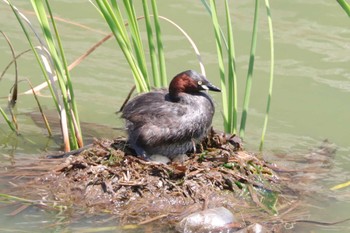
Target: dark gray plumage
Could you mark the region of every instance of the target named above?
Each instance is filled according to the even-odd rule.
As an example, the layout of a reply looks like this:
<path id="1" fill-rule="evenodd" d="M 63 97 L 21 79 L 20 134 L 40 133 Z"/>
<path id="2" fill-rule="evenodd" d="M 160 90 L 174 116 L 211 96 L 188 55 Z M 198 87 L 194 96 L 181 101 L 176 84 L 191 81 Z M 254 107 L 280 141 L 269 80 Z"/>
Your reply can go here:
<path id="1" fill-rule="evenodd" d="M 126 125 L 128 132 L 128 141 L 135 150 L 138 155 L 145 157 L 156 154 L 163 155 L 172 158 L 179 154 L 185 153 L 193 147 L 193 143 L 201 140 L 206 135 L 207 131 L 211 125 L 213 116 L 215 111 L 214 105 L 209 95 L 200 90 L 206 90 L 221 91 L 217 87 L 213 86 L 205 77 L 192 70 L 188 70 L 179 74 L 174 77 L 169 86 L 169 91 L 165 89 L 159 89 L 151 92 L 138 95 L 126 104 L 122 112 L 122 118 L 126 119 Z"/>

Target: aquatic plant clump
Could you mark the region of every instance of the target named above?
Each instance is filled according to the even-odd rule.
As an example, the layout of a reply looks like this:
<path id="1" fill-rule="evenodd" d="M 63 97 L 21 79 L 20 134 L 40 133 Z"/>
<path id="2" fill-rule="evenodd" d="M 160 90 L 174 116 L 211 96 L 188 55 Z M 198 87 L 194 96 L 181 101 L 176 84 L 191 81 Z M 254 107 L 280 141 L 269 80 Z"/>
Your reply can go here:
<path id="1" fill-rule="evenodd" d="M 307 205 L 304 200 L 306 196 L 312 196 L 317 192 L 326 194 L 322 185 L 310 190 L 309 185 L 317 180 L 322 172 L 327 176 L 336 149 L 327 141 L 301 158 L 294 155 L 290 162 L 300 163 L 297 168 L 278 166 L 265 161 L 254 154 L 244 151 L 239 137 L 218 132 L 211 129 L 207 137 L 196 149 L 196 153 L 192 152 L 167 164 L 142 160 L 134 155 L 135 153 L 126 142 L 125 137 L 112 140 L 95 140 L 94 143 L 76 151 L 67 158 L 52 159 L 22 160 L 13 165 L 6 166 L 0 173 L 3 179 L 10 179 L 6 187 L 6 193 L 0 193 L 0 205 L 13 206 L 10 215 L 16 215 L 30 208 L 47 210 L 66 219 L 65 226 L 70 227 L 73 222 L 83 222 L 92 217 L 105 219 L 100 223 L 104 227 L 112 224 L 111 230 L 143 228 L 153 233 L 152 228 L 156 227 L 158 233 L 161 228 L 165 231 L 196 232 L 211 232 L 208 219 L 226 216 L 218 220 L 226 223 L 215 230 L 230 231 L 238 229 L 248 230 L 263 229 L 275 232 L 285 232 L 287 226 L 293 228 L 293 223 L 302 223 L 332 225 L 349 220 L 327 223 L 310 220 Z M 197 219 L 202 219 L 204 224 L 196 224 Z M 193 228 L 188 229 L 190 222 Z"/>
<path id="2" fill-rule="evenodd" d="M 122 224 L 139 224 L 151 222 L 156 220 L 165 223 L 177 223 L 190 214 L 210 208 L 225 207 L 237 216 L 241 228 L 255 222 L 264 222 L 278 212 L 283 212 L 289 209 L 286 198 L 282 194 L 279 178 L 273 170 L 273 165 L 258 159 L 255 155 L 241 150 L 239 140 L 233 137 L 213 132 L 198 150 L 196 154 L 190 154 L 188 160 L 179 162 L 174 161 L 169 164 L 145 161 L 134 156 L 123 138 L 114 140 L 95 141 L 93 146 L 78 155 L 69 157 L 61 164 L 57 166 L 46 176 L 40 180 L 40 186 L 46 186 L 48 192 L 44 198 L 57 201 L 63 205 L 74 206 L 85 209 L 86 213 L 110 213 L 118 217 Z M 291 203 L 291 195 L 287 201 Z"/>

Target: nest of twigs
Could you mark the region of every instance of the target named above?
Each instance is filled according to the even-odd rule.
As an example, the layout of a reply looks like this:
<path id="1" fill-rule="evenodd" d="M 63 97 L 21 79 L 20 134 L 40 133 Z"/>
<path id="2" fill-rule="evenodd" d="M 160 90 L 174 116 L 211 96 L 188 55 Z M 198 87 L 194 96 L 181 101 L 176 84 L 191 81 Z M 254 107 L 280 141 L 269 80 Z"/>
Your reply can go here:
<path id="1" fill-rule="evenodd" d="M 47 208 L 56 208 L 69 210 L 70 216 L 80 219 L 86 216 L 106 214 L 111 214 L 112 219 L 118 219 L 118 225 L 135 224 L 160 223 L 162 227 L 174 226 L 175 223 L 192 213 L 210 208 L 224 207 L 230 210 L 235 216 L 241 228 L 256 223 L 261 224 L 272 231 L 279 232 L 283 231 L 284 224 L 301 218 L 306 213 L 302 208 L 301 196 L 306 194 L 299 184 L 307 185 L 312 179 L 305 179 L 298 175 L 302 170 L 297 170 L 282 168 L 265 161 L 254 154 L 244 151 L 238 137 L 216 132 L 212 130 L 206 139 L 196 148 L 196 152 L 188 153 L 188 159 L 184 161 L 173 161 L 167 164 L 143 160 L 135 156 L 133 150 L 129 147 L 124 137 L 113 140 L 97 140 L 91 145 L 64 159 L 43 159 L 34 161 L 30 164 L 18 164 L 4 173 L 1 177 L 13 177 L 12 187 L 7 189 L 17 203 L 21 196 L 28 197 L 32 200 L 22 200 L 35 206 Z M 326 144 L 303 159 L 303 164 L 309 165 L 301 172 L 324 172 L 326 165 L 335 151 Z M 22 206 L 10 213 L 17 214 L 23 210 Z"/>
<path id="2" fill-rule="evenodd" d="M 203 143 L 197 148 L 196 153 L 188 154 L 189 158 L 185 161 L 166 164 L 143 160 L 135 156 L 126 143 L 125 139 L 95 141 L 91 147 L 74 156 L 69 157 L 52 172 L 41 181 L 49 187 L 48 199 L 53 199 L 63 203 L 69 203 L 95 213 L 107 212 L 118 216 L 122 224 L 132 223 L 145 224 L 156 220 L 161 222 L 174 223 L 191 213 L 205 209 L 223 206 L 238 214 L 242 227 L 253 222 L 268 222 L 277 212 L 290 211 L 292 198 L 288 197 L 289 205 L 283 194 L 279 178 L 273 169 L 275 166 L 243 150 L 239 138 L 212 131 Z M 270 197 L 270 203 L 265 201 Z"/>

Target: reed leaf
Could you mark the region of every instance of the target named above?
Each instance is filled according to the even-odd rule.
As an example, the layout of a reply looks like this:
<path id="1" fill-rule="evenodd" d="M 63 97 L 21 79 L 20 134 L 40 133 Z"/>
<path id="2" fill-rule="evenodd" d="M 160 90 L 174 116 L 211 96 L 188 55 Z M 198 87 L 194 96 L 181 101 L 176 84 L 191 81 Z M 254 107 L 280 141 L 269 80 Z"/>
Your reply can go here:
<path id="1" fill-rule="evenodd" d="M 219 30 L 221 34 L 221 37 L 222 41 L 224 44 L 226 48 L 227 50 L 228 48 L 228 44 L 226 40 L 225 35 L 221 27 L 220 26 L 219 24 Z M 206 0 L 201 0 L 202 4 L 204 5 L 206 10 L 207 10 L 211 17 L 212 17 L 212 14 L 211 9 L 209 5 Z"/>
<path id="2" fill-rule="evenodd" d="M 44 43 L 39 35 L 33 27 L 28 19 L 20 12 L 11 3 L 7 2 L 10 6 L 19 22 L 28 41 L 47 83 L 54 101 L 56 109 L 60 116 L 61 122 L 62 132 L 64 140 L 65 150 L 68 151 L 72 148 L 74 149 L 83 146 L 77 108 L 75 102 L 73 89 L 68 70 L 67 64 L 62 45 L 50 6 L 48 1 L 31 0 L 32 5 L 43 33 L 46 43 Z M 40 43 L 40 47 L 34 47 L 31 37 L 24 23 L 25 21 L 33 32 Z M 47 7 L 54 33 L 52 33 L 46 12 Z M 55 76 L 56 74 L 61 94 L 59 94 L 55 85 Z M 57 43 L 59 51 L 55 48 Z"/>
<path id="3" fill-rule="evenodd" d="M 2 114 L 5 120 L 11 129 L 11 126 L 14 126 L 16 132 L 18 133 L 18 125 L 16 117 L 13 111 L 13 107 L 14 107 L 18 98 L 18 69 L 17 62 L 15 58 L 16 57 L 15 53 L 14 48 L 10 40 L 7 36 L 3 31 L 0 31 L 1 35 L 2 34 L 10 48 L 13 59 L 15 66 L 15 78 L 14 83 L 12 87 L 10 92 L 8 104 L 8 108 L 10 112 L 12 119 L 11 125 L 8 124 L 10 122 L 6 121 L 6 120 L 4 112 L 2 112 Z"/>
<path id="4" fill-rule="evenodd" d="M 106 36 L 91 47 L 83 54 L 75 60 L 68 66 L 68 70 L 70 71 L 77 66 L 84 60 L 94 51 L 105 42 L 113 36 L 113 35 L 111 32 L 108 36 L 107 34 Z M 40 91 L 48 86 L 48 84 L 49 83 L 45 82 L 38 85 L 33 88 L 35 92 L 39 92 Z M 22 93 L 25 94 L 31 94 L 32 92 L 32 90 L 30 89 Z M 53 82 L 54 82 L 58 79 L 57 78 L 55 75 L 53 78 Z M 38 47 L 37 49 L 39 49 Z"/>
<path id="5" fill-rule="evenodd" d="M 190 44 L 193 49 L 193 50 L 196 55 L 199 62 L 200 69 L 202 74 L 205 75 L 205 68 L 202 61 L 200 52 L 192 38 L 186 32 L 186 31 L 173 21 L 168 18 L 158 15 L 159 19 L 163 20 L 169 23 L 177 29 L 183 34 Z M 79 64 L 89 55 L 105 42 L 112 37 L 113 37 L 113 33 L 110 33 L 90 48 L 83 54 L 68 66 L 69 71 Z M 34 87 L 34 92 L 38 92 L 49 85 L 45 82 L 43 83 L 38 85 Z M 157 66 L 153 67 L 152 65 L 152 72 L 155 71 L 154 73 L 158 73 L 158 77 L 159 75 L 159 70 Z M 157 65 L 157 54 L 154 48 L 154 60 Z M 24 94 L 32 94 L 32 90 L 30 89 L 24 92 L 22 93 Z M 144 19 L 142 18 L 146 19 L 146 17 L 138 17 L 137 20 Z M 54 80 L 52 82 L 57 80 L 56 76 L 54 76 L 52 80 Z M 149 34 L 147 31 L 147 36 L 149 39 Z M 98 10 L 97 6 L 93 4 L 96 8 Z M 37 49 L 38 51 L 42 51 L 38 48 Z M 158 87 L 161 87 L 159 83 Z M 85 29 L 86 26 L 83 25 Z M 153 80 L 157 80 L 156 78 Z M 127 25 L 127 23 L 124 24 Z M 153 38 L 152 35 L 151 38 Z"/>
<path id="6" fill-rule="evenodd" d="M 18 69 L 16 57 L 15 53 L 14 48 L 10 40 L 4 32 L 0 30 L 1 35 L 2 34 L 10 48 L 14 63 L 15 69 L 15 80 L 12 93 L 12 96 L 10 100 L 10 107 L 13 107 L 15 104 L 17 100 L 18 96 Z"/>
<path id="7" fill-rule="evenodd" d="M 119 8 L 115 8 L 118 6 L 116 2 L 113 4 L 113 8 L 106 0 L 96 0 L 98 7 L 110 28 L 116 39 L 125 57 L 128 62 L 133 74 L 135 82 L 138 92 L 145 92 L 150 90 L 141 71 L 137 63 L 135 58 L 132 53 L 130 43 L 127 38 L 127 34 L 123 34 L 126 32 L 122 28 L 123 23 L 119 21 L 117 16 L 115 12 L 117 12 Z"/>
<path id="8" fill-rule="evenodd" d="M 133 1 L 123 0 L 125 10 L 127 15 L 128 21 L 127 25 L 129 26 L 132 43 L 128 40 L 128 34 L 125 28 L 119 5 L 116 1 L 112 1 L 111 5 L 105 0 L 96 0 L 97 7 L 108 24 L 126 58 L 133 73 L 136 86 L 138 92 L 150 91 L 150 81 L 148 74 L 145 54 L 141 38 L 141 34 L 140 32 L 135 10 L 134 8 Z M 142 3 L 144 14 L 148 43 L 153 79 L 153 85 L 157 87 L 163 87 L 167 85 L 167 80 L 163 45 L 161 37 L 161 32 L 158 12 L 155 0 L 151 0 L 155 29 L 156 47 L 153 38 L 153 32 L 147 0 L 143 0 Z"/>
<path id="9" fill-rule="evenodd" d="M 136 14 L 132 0 L 123 0 L 125 9 L 126 9 L 130 32 L 133 44 L 135 55 L 137 62 L 138 66 L 143 74 L 143 79 L 148 80 L 147 68 L 144 51 L 142 41 L 141 39 L 139 27 L 137 19 Z M 149 81 L 146 81 L 147 84 L 149 84 Z"/>
<path id="10" fill-rule="evenodd" d="M 218 62 L 220 75 L 221 92 L 222 96 L 223 108 L 223 115 L 225 133 L 230 131 L 230 126 L 228 117 L 229 115 L 228 102 L 225 77 L 225 72 L 223 55 L 221 39 L 220 27 L 218 19 L 216 7 L 215 0 L 210 0 L 211 13 L 212 17 L 212 21 L 214 29 L 216 46 L 218 58 Z"/>
<path id="11" fill-rule="evenodd" d="M 0 76 L 0 81 L 1 81 L 7 71 L 11 66 L 13 64 L 17 61 L 16 60 L 24 54 L 33 50 L 29 49 L 28 49 L 16 55 L 8 64 L 3 71 Z"/>
<path id="12" fill-rule="evenodd" d="M 265 4 L 267 12 L 268 22 L 269 33 L 270 45 L 270 54 L 271 58 L 270 69 L 270 73 L 269 90 L 267 102 L 266 111 L 264 122 L 259 150 L 262 151 L 264 143 L 265 136 L 267 127 L 270 108 L 272 96 L 273 87 L 274 73 L 274 41 L 273 30 L 271 12 L 269 2 L 269 0 L 265 0 Z"/>
<path id="13" fill-rule="evenodd" d="M 31 83 L 29 79 L 26 79 L 32 91 L 34 97 L 37 104 L 42 117 L 46 128 L 50 137 L 52 136 L 52 131 L 46 116 L 43 111 L 42 107 L 36 93 L 35 92 Z"/>
<path id="14" fill-rule="evenodd" d="M 335 191 L 333 190 L 337 190 L 348 187 L 349 185 L 350 187 L 350 181 L 347 181 L 347 182 L 336 185 L 330 188 L 330 190 Z"/>
<path id="15" fill-rule="evenodd" d="M 218 22 L 216 9 L 215 0 L 211 0 L 209 5 L 206 0 L 201 0 L 206 9 L 212 17 L 217 48 L 218 58 L 222 91 L 223 114 L 224 118 L 224 127 L 226 132 L 235 134 L 237 130 L 237 88 L 237 82 L 235 60 L 234 43 L 233 30 L 231 25 L 232 21 L 230 15 L 229 1 L 225 0 L 226 25 L 227 29 L 227 37 L 222 31 Z M 245 90 L 243 104 L 243 108 L 240 125 L 239 135 L 242 139 L 244 138 L 250 99 L 255 57 L 257 34 L 257 29 L 259 0 L 255 0 L 255 5 L 254 18 L 250 52 L 249 65 L 246 80 Z M 273 84 L 274 56 L 273 37 L 272 22 L 270 8 L 268 0 L 265 0 L 268 18 L 270 37 L 270 45 L 271 59 L 270 72 L 269 91 L 267 101 L 266 113 L 260 145 L 260 150 L 262 150 L 268 122 L 268 118 L 270 110 L 272 94 Z M 227 57 L 228 68 L 227 79 L 225 79 L 225 71 L 223 67 L 223 44 L 226 46 L 228 58 Z"/>
<path id="16" fill-rule="evenodd" d="M 202 61 L 200 52 L 196 44 L 186 31 L 173 21 L 168 18 L 159 15 L 158 17 L 161 19 L 165 20 L 165 21 L 170 23 L 171 25 L 175 27 L 183 34 L 190 44 L 197 57 L 197 61 L 198 60 L 201 72 L 205 77 L 206 73 L 204 65 Z"/>
<path id="17" fill-rule="evenodd" d="M 148 7 L 147 0 L 142 0 L 145 22 L 147 33 L 147 38 L 150 56 L 150 60 L 152 69 L 153 85 L 156 87 L 161 87 L 161 83 L 159 73 L 159 69 L 157 57 L 157 53 L 155 48 L 153 36 L 153 30 L 151 24 L 149 9 Z"/>
<path id="18" fill-rule="evenodd" d="M 235 66 L 234 44 L 233 37 L 233 31 L 231 23 L 231 19 L 230 14 L 228 0 L 225 0 L 225 4 L 226 22 L 227 28 L 228 50 L 228 119 L 229 131 L 227 132 L 234 134 L 236 133 L 237 125 L 237 82 Z"/>
<path id="19" fill-rule="evenodd" d="M 71 133 L 75 135 L 71 141 L 71 145 L 72 143 L 74 145 L 74 149 L 83 147 L 82 133 L 81 131 L 79 117 L 78 109 L 76 104 L 74 90 L 71 78 L 66 59 L 65 54 L 59 34 L 57 28 L 51 9 L 51 8 L 48 1 L 46 0 L 46 5 L 50 16 L 51 22 L 52 25 L 55 33 L 55 38 L 56 38 L 60 54 L 61 59 L 59 60 L 63 67 L 66 80 L 65 84 L 68 88 L 67 98 L 62 98 L 65 100 L 67 99 L 68 103 L 64 105 L 68 106 L 67 107 L 66 110 L 70 109 L 71 110 L 69 115 L 69 124 L 73 124 L 74 128 Z M 76 141 L 78 145 L 75 144 L 75 140 Z"/>
<path id="20" fill-rule="evenodd" d="M 347 0 L 337 0 L 337 1 L 339 4 L 347 14 L 350 18 L 350 4 L 345 1 Z"/>
<path id="21" fill-rule="evenodd" d="M 113 8 L 117 21 L 118 23 L 119 21 L 118 29 L 122 31 L 121 35 L 123 39 L 124 40 L 128 50 L 131 50 L 131 43 L 129 39 L 126 27 L 128 24 L 129 23 L 124 23 L 124 20 L 118 4 L 116 0 L 112 0 L 114 1 L 111 1 L 112 5 L 112 10 Z"/>
<path id="22" fill-rule="evenodd" d="M 0 107 L 0 112 L 3 117 L 3 118 L 7 124 L 10 129 L 14 132 L 17 133 L 17 131 L 14 125 L 9 119 L 3 109 Z"/>
<path id="23" fill-rule="evenodd" d="M 245 131 L 249 104 L 251 92 L 253 74 L 255 57 L 257 35 L 258 23 L 257 25 L 258 20 L 259 2 L 259 0 L 255 0 L 255 5 L 254 20 L 252 34 L 251 47 L 250 52 L 250 56 L 247 75 L 246 82 L 245 93 L 244 97 L 243 108 L 240 127 L 239 136 L 243 139 L 245 135 Z"/>
<path id="24" fill-rule="evenodd" d="M 0 199 L 1 201 L 5 200 L 14 201 L 18 201 L 24 203 L 32 203 L 30 204 L 36 203 L 40 203 L 41 200 L 36 201 L 34 200 L 27 199 L 15 196 L 3 193 L 0 193 Z"/>
<path id="25" fill-rule="evenodd" d="M 160 83 L 162 87 L 167 86 L 167 82 L 166 65 L 165 61 L 164 50 L 162 40 L 161 27 L 160 27 L 158 11 L 156 3 L 156 0 L 151 0 L 151 2 L 153 14 L 155 28 L 155 32 L 157 44 L 157 48 L 159 64 L 160 72 Z"/>
<path id="26" fill-rule="evenodd" d="M 28 31 L 25 26 L 23 22 L 24 21 L 27 23 L 32 30 L 41 45 L 41 48 L 43 48 L 44 43 L 43 43 L 38 35 L 38 34 L 32 26 L 29 20 L 15 7 L 10 3 L 6 1 L 4 1 L 8 3 L 15 15 L 24 33 L 37 61 L 47 83 L 50 83 L 50 79 L 48 73 L 49 72 L 46 72 L 45 66 L 41 59 L 40 58 L 39 54 L 35 48 L 31 38 Z M 54 91 L 51 85 L 49 85 L 49 89 L 51 94 L 53 98 L 53 100 L 57 110 L 59 111 L 60 108 L 58 102 L 58 97 L 56 93 Z"/>
<path id="27" fill-rule="evenodd" d="M 19 131 L 19 129 L 18 122 L 15 114 L 13 110 L 14 110 L 14 106 L 11 102 L 11 98 L 9 95 L 8 108 L 8 109 L 10 113 L 12 120 L 12 122 L 16 129 L 17 135 Z M 15 83 L 11 89 L 10 94 L 10 96 L 13 91 L 16 84 Z"/>
<path id="28" fill-rule="evenodd" d="M 62 94 L 62 100 L 64 108 L 60 108 L 59 112 L 61 117 L 61 127 L 68 127 L 68 129 L 62 129 L 63 137 L 64 137 L 65 151 L 70 151 L 71 148 L 76 149 L 83 144 L 81 142 L 79 143 L 76 136 L 80 132 L 75 132 L 74 123 L 73 124 L 74 119 L 70 113 L 70 108 L 73 107 L 69 104 L 75 101 L 71 98 L 72 93 L 69 93 L 69 87 L 68 74 L 65 72 L 63 63 L 67 63 L 64 60 L 64 56 L 59 56 L 59 53 L 56 48 L 54 37 L 52 33 L 44 5 L 43 1 L 39 0 L 31 0 L 32 5 L 36 14 L 38 20 L 48 47 L 48 50 L 51 58 L 54 65 L 54 69 L 59 84 L 60 90 Z M 56 30 L 56 40 L 60 48 L 59 36 Z M 46 1 L 47 5 L 49 3 Z M 46 6 L 50 9 L 48 5 Z M 50 18 L 53 20 L 53 17 Z"/>

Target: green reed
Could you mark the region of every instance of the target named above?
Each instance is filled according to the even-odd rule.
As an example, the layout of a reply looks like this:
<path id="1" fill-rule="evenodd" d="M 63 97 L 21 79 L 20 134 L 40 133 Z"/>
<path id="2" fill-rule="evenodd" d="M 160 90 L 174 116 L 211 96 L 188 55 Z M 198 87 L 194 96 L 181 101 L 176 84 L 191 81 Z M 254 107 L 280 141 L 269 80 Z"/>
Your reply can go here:
<path id="1" fill-rule="evenodd" d="M 130 67 L 133 74 L 136 86 L 138 92 L 146 92 L 150 90 L 151 84 L 147 68 L 145 50 L 141 38 L 139 22 L 135 10 L 133 1 L 129 0 L 123 0 L 123 4 L 112 1 L 110 2 L 106 0 L 96 0 L 97 7 L 106 21 L 115 37 L 117 42 L 125 57 Z M 152 84 L 156 87 L 161 87 L 165 86 L 167 82 L 165 61 L 157 8 L 155 0 L 151 0 L 154 24 L 154 28 L 153 30 L 147 0 L 143 0 L 142 3 L 144 14 L 150 57 L 152 72 Z M 128 30 L 125 25 L 123 16 L 121 12 L 120 5 L 124 7 L 126 14 Z M 156 43 L 154 40 L 154 33 L 156 38 Z M 130 34 L 131 42 L 129 36 Z"/>
<path id="2" fill-rule="evenodd" d="M 215 0 L 210 0 L 210 7 L 206 8 L 209 9 L 212 17 L 212 21 L 214 29 L 216 46 L 217 50 L 219 70 L 220 72 L 220 80 L 222 97 L 223 105 L 223 110 L 224 128 L 226 132 L 236 133 L 237 123 L 237 114 L 236 81 L 235 68 L 234 47 L 232 30 L 231 25 L 231 21 L 228 4 L 227 0 L 225 1 L 226 19 L 226 23 L 228 26 L 228 34 L 227 38 L 229 42 L 227 46 L 226 40 L 220 28 L 219 19 L 217 13 Z M 229 75 L 228 80 L 225 76 L 225 68 L 223 50 L 223 40 L 226 45 L 228 57 L 229 65 L 228 64 Z M 201 1 L 206 5 L 208 6 L 206 2 Z"/>
<path id="3" fill-rule="evenodd" d="M 230 8 L 228 0 L 225 0 L 225 27 L 227 28 L 226 37 L 219 23 L 219 19 L 216 7 L 216 0 L 210 0 L 210 5 L 204 0 L 202 2 L 211 16 L 214 29 L 215 38 L 218 58 L 218 63 L 221 83 L 223 107 L 224 128 L 226 132 L 236 134 L 237 130 L 237 82 L 235 58 L 234 47 L 234 42 L 232 26 L 232 21 L 230 15 Z M 255 57 L 257 37 L 259 5 L 259 0 L 255 0 L 255 7 L 252 34 L 249 62 L 246 80 L 245 91 L 239 133 L 240 138 L 244 138 L 247 121 L 253 76 Z M 267 104 L 266 113 L 260 145 L 260 149 L 262 149 L 266 132 L 271 101 L 273 82 L 274 59 L 273 36 L 271 14 L 268 0 L 266 0 L 265 3 L 267 11 L 268 20 L 270 35 L 271 57 L 269 94 L 267 100 Z M 226 66 L 228 71 L 225 73 L 225 60 L 227 60 Z M 224 58 L 224 54 L 228 57 Z"/>
<path id="4" fill-rule="evenodd" d="M 270 54 L 271 58 L 270 67 L 270 73 L 269 90 L 267 102 L 266 111 L 264 122 L 261 139 L 260 143 L 259 150 L 262 151 L 264 143 L 265 136 L 268 122 L 268 118 L 270 110 L 271 101 L 272 97 L 273 86 L 274 76 L 274 41 L 273 30 L 271 14 L 269 2 L 269 0 L 265 0 L 265 6 L 267 11 L 268 23 L 269 32 L 270 48 Z"/>
<path id="5" fill-rule="evenodd" d="M 245 92 L 242 112 L 240 129 L 239 134 L 242 138 L 244 138 L 247 118 L 251 92 L 252 83 L 255 58 L 256 47 L 257 37 L 257 31 L 258 27 L 257 27 L 259 8 L 259 0 L 255 0 L 255 7 L 253 25 L 252 33 L 251 46 L 249 60 L 248 70 L 246 80 Z"/>
<path id="6" fill-rule="evenodd" d="M 155 32 L 157 45 L 158 51 L 157 51 L 159 63 L 160 75 L 160 85 L 163 87 L 167 85 L 166 65 L 165 60 L 163 45 L 162 38 L 161 30 L 159 20 L 158 11 L 156 3 L 156 0 L 151 0 L 153 15 L 154 22 L 155 26 Z M 148 30 L 147 33 L 150 33 Z"/>
<path id="7" fill-rule="evenodd" d="M 126 29 L 120 7 L 122 4 L 115 1 L 100 0 L 96 0 L 98 8 L 112 31 L 132 70 L 138 91 L 148 91 L 151 85 L 147 69 L 144 47 L 141 40 L 138 22 L 133 3 L 133 1 L 123 0 L 123 6 L 125 10 L 129 32 Z M 202 2 L 210 13 L 212 17 L 212 22 L 214 29 L 220 76 L 220 80 L 222 92 L 224 128 L 226 132 L 236 134 L 238 130 L 237 127 L 238 112 L 237 108 L 237 83 L 235 59 L 234 41 L 230 11 L 229 1 L 225 0 L 225 25 L 227 29 L 225 37 L 220 25 L 215 0 L 210 0 L 210 4 L 203 0 Z M 155 0 L 151 0 L 155 30 L 156 44 L 153 39 L 153 28 L 151 24 L 150 14 L 147 0 L 143 0 L 142 3 L 145 23 L 146 27 L 153 81 L 153 86 L 158 87 L 162 87 L 166 86 L 165 63 L 159 23 L 159 18 Z M 249 64 L 247 73 L 242 113 L 239 132 L 240 137 L 244 138 L 247 120 L 253 77 L 257 36 L 257 32 L 259 5 L 259 0 L 255 0 L 255 4 L 254 21 L 253 25 Z M 267 125 L 272 93 L 273 75 L 273 43 L 272 24 L 268 0 L 265 3 L 267 8 L 270 34 L 271 48 L 271 54 L 270 85 L 265 118 L 261 140 L 260 148 L 262 149 Z M 131 42 L 129 39 L 130 34 Z"/>
<path id="8" fill-rule="evenodd" d="M 151 0 L 151 8 L 154 15 L 150 14 L 147 0 L 143 0 L 142 4 L 145 17 L 136 17 L 133 1 L 124 1 L 118 4 L 116 1 L 97 1 L 98 9 L 109 25 L 133 72 L 135 80 L 139 92 L 149 91 L 151 85 L 157 87 L 163 87 L 167 85 L 165 61 L 159 19 L 163 19 L 181 31 L 191 44 L 199 60 L 203 73 L 205 73 L 201 61 L 199 52 L 195 44 L 185 31 L 175 23 L 165 17 L 158 15 L 157 5 L 155 0 Z M 43 32 L 43 39 L 35 29 L 27 18 L 10 3 L 6 0 L 2 0 L 10 5 L 20 24 L 39 65 L 52 96 L 53 100 L 61 119 L 62 128 L 62 132 L 67 150 L 73 149 L 82 146 L 82 139 L 80 129 L 78 114 L 74 99 L 74 92 L 66 60 L 63 48 L 52 12 L 48 1 L 44 1 L 32 0 L 32 5 L 38 19 L 41 28 Z M 145 51 L 141 38 L 139 19 L 144 19 L 146 26 L 153 80 L 149 79 L 147 68 Z M 125 7 L 126 22 L 124 22 L 124 17 L 121 13 L 120 6 Z M 36 38 L 39 42 L 39 46 L 35 46 L 32 37 Z M 4 111 L 2 111 L 3 119 L 8 119 Z M 11 129 L 15 126 L 9 121 L 7 121 Z M 42 113 L 45 124 L 47 121 L 45 115 Z M 51 132 L 48 123 L 47 125 L 48 132 Z M 33 94 L 37 88 L 32 88 Z M 101 43 L 107 40 L 108 36 Z M 39 110 L 41 108 L 38 102 Z M 151 20 L 153 16 L 153 23 Z M 17 56 L 14 61 L 19 57 Z"/>
<path id="9" fill-rule="evenodd" d="M 12 57 L 14 58 L 15 72 L 15 80 L 14 84 L 12 88 L 12 94 L 8 102 L 8 107 L 12 116 L 13 121 L 10 120 L 4 110 L 0 107 L 0 112 L 8 126 L 12 131 L 17 133 L 18 135 L 18 126 L 15 120 L 13 113 L 12 108 L 15 104 L 18 96 L 18 66 L 15 57 L 16 57 L 15 54 L 14 48 L 10 40 L 4 32 L 0 30 L 0 32 L 5 39 L 11 51 Z M 3 76 L 3 75 L 0 76 L 0 82 Z"/>
<path id="10" fill-rule="evenodd" d="M 53 100 L 61 121 L 61 128 L 64 140 L 65 151 L 78 148 L 83 146 L 82 136 L 80 126 L 77 106 L 75 100 L 74 91 L 63 48 L 53 15 L 48 1 L 35 0 L 31 0 L 32 5 L 36 15 L 46 43 L 46 45 L 42 40 L 41 36 L 35 30 L 28 19 L 15 7 L 9 2 L 9 4 L 22 28 L 23 31 L 34 54 L 49 88 Z M 30 33 L 29 28 L 39 42 L 39 47 L 35 47 Z M 57 79 L 59 85 L 58 89 L 55 83 L 55 79 Z M 50 25 L 50 23 L 48 19 L 52 20 Z"/>
<path id="11" fill-rule="evenodd" d="M 149 91 L 151 86 L 164 87 L 167 83 L 162 37 L 159 19 L 169 20 L 158 15 L 156 0 L 143 0 L 142 4 L 144 17 L 137 17 L 133 0 L 114 1 L 96 0 L 96 7 L 108 24 L 131 69 L 138 92 L 144 92 Z M 10 4 L 24 32 L 41 69 L 47 83 L 57 110 L 61 118 L 62 130 L 65 140 L 66 150 L 82 146 L 82 139 L 77 108 L 75 102 L 74 92 L 63 48 L 53 15 L 48 1 L 31 0 L 34 9 L 44 36 L 47 46 L 42 41 L 29 22 L 23 18 L 22 14 Z M 224 14 L 217 13 L 216 0 L 210 0 L 210 4 L 203 0 L 201 0 L 211 15 L 214 29 L 220 75 L 222 94 L 224 127 L 225 131 L 234 134 L 238 133 L 237 81 L 233 30 L 229 2 L 225 0 Z M 246 79 L 245 92 L 239 134 L 243 138 L 245 133 L 253 75 L 257 35 L 259 0 L 256 0 L 248 71 Z M 273 75 L 273 39 L 271 15 L 268 0 L 265 0 L 270 33 L 271 53 L 270 84 L 267 102 L 266 113 L 260 147 L 262 150 L 267 125 L 272 93 Z M 152 81 L 150 78 L 144 46 L 141 37 L 139 19 L 144 19 L 146 30 Z M 34 47 L 28 28 L 30 28 L 40 43 L 40 49 Z M 219 21 L 219 15 L 225 15 L 226 34 L 222 30 Z M 54 82 L 57 77 L 59 88 L 56 87 Z M 148 4 L 151 1 L 152 16 Z M 51 66 L 44 65 L 52 61 Z M 193 46 L 198 56 L 197 49 Z"/>
<path id="12" fill-rule="evenodd" d="M 344 0 L 337 0 L 337 1 L 339 4 L 347 14 L 350 18 L 350 4 L 348 3 Z"/>
<path id="13" fill-rule="evenodd" d="M 18 132 L 17 131 L 13 123 L 8 117 L 4 110 L 0 107 L 0 113 L 3 117 L 3 118 L 7 124 L 10 129 L 14 132 Z"/>

